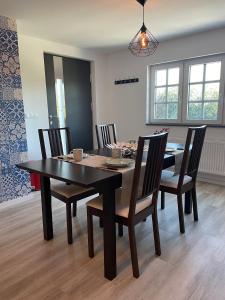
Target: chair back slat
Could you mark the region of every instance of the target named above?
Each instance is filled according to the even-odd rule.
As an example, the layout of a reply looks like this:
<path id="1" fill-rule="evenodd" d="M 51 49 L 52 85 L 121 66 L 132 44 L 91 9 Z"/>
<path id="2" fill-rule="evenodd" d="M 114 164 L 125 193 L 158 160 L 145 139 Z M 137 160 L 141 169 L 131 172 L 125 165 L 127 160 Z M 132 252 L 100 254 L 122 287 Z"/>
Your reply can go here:
<path id="1" fill-rule="evenodd" d="M 108 144 L 117 143 L 116 128 L 115 124 L 113 123 L 111 124 L 106 124 L 96 125 L 96 134 L 97 138 L 98 148 L 103 148 Z"/>
<path id="2" fill-rule="evenodd" d="M 130 205 L 129 212 L 129 219 L 135 216 L 136 202 L 141 199 L 148 197 L 154 193 L 158 193 L 160 182 L 161 175 L 164 159 L 165 150 L 167 141 L 168 133 L 163 133 L 156 135 L 139 137 L 137 153 L 134 172 L 132 188 Z M 144 150 L 147 141 L 149 144 L 147 154 Z M 143 173 L 143 182 L 140 181 L 142 171 Z M 145 166 L 142 165 L 143 159 L 146 161 Z M 153 198 L 157 201 L 157 196 Z M 153 206 L 156 203 L 152 203 Z M 146 155 L 148 157 L 143 157 Z M 139 194 L 140 189 L 141 193 Z"/>
<path id="3" fill-rule="evenodd" d="M 196 131 L 195 132 L 193 140 L 193 144 L 192 148 L 188 165 L 187 174 L 190 176 L 195 179 L 197 176 L 202 151 L 205 137 L 206 130 L 206 126 L 203 126 L 198 128 L 192 129 L 192 131 Z"/>
<path id="4" fill-rule="evenodd" d="M 68 154 L 72 149 L 71 136 L 70 130 L 67 126 L 63 128 L 59 128 L 43 129 L 38 129 L 40 145 L 41 148 L 42 158 L 45 159 L 47 158 L 46 144 L 45 142 L 44 133 L 46 132 L 48 137 L 51 155 L 52 157 L 57 156 Z M 65 149 L 63 149 L 62 134 L 63 133 L 65 133 L 64 138 L 65 136 L 65 143 L 66 141 Z"/>
<path id="5" fill-rule="evenodd" d="M 62 139 L 61 135 L 60 130 L 57 129 L 55 133 L 56 134 L 57 148 L 59 153 L 62 153 L 61 155 L 63 155 L 63 151 Z"/>
<path id="6" fill-rule="evenodd" d="M 187 136 L 185 146 L 180 172 L 178 184 L 178 188 L 181 188 L 183 184 L 184 177 L 186 174 L 191 177 L 195 180 L 197 176 L 203 145 L 207 126 L 205 124 L 204 126 L 196 127 L 192 127 L 188 128 Z M 192 144 L 191 152 L 190 150 L 191 144 Z"/>
<path id="7" fill-rule="evenodd" d="M 51 152 L 52 157 L 53 156 L 61 155 L 63 154 L 59 153 L 58 148 L 58 143 L 56 134 L 56 130 L 54 129 L 49 131 L 48 132 L 50 146 Z"/>

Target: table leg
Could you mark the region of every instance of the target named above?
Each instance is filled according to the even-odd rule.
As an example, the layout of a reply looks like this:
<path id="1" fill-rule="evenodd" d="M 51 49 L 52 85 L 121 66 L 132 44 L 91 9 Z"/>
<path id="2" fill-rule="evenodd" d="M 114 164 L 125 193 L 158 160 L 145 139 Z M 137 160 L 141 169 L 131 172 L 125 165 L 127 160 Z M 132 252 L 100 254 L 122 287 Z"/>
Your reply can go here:
<path id="1" fill-rule="evenodd" d="M 191 191 L 189 191 L 185 193 L 185 214 L 191 214 L 192 212 L 192 204 Z"/>
<path id="2" fill-rule="evenodd" d="M 107 279 L 111 280 L 115 278 L 117 274 L 116 255 L 116 237 L 115 214 L 115 190 L 108 186 L 104 188 L 103 195 L 103 220 L 104 242 L 104 274 Z"/>
<path id="3" fill-rule="evenodd" d="M 45 240 L 49 240 L 53 238 L 53 234 L 52 215 L 51 199 L 50 182 L 50 178 L 42 176 L 41 177 L 41 196 L 42 210 L 43 228 L 44 238 Z"/>

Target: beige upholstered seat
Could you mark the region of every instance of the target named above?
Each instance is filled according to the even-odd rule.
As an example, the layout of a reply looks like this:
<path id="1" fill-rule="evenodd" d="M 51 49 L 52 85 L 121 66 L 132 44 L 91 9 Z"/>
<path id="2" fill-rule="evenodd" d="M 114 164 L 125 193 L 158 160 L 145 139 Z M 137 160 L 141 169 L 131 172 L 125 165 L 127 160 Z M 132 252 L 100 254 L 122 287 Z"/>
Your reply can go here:
<path id="1" fill-rule="evenodd" d="M 63 182 L 56 180 L 51 180 L 51 191 L 54 193 L 56 193 L 68 199 L 74 196 L 87 192 L 92 190 L 92 188 L 85 188 L 81 186 L 70 184 L 68 185 L 64 182 Z"/>
<path id="2" fill-rule="evenodd" d="M 179 179 L 179 175 L 174 175 L 174 173 L 170 171 L 163 171 L 161 177 L 160 187 L 161 186 L 165 186 L 173 188 L 177 188 Z M 189 176 L 185 175 L 184 178 L 183 184 L 187 184 L 187 183 L 192 181 L 192 178 Z"/>
<path id="3" fill-rule="evenodd" d="M 118 189 L 117 191 L 116 189 L 116 215 L 128 218 L 129 209 L 130 201 L 130 194 L 126 191 L 122 191 L 122 189 Z M 152 202 L 152 197 L 148 197 L 137 201 L 136 206 L 136 214 L 148 207 Z M 89 201 L 86 205 L 90 207 L 95 208 L 99 210 L 103 210 L 102 197 L 103 196 L 99 196 Z"/>

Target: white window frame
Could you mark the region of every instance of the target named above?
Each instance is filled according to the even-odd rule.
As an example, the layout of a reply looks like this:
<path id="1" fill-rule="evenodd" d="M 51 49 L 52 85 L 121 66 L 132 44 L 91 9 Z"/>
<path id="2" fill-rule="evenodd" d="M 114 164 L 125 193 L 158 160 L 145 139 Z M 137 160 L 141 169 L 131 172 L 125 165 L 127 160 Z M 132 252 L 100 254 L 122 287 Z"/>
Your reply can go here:
<path id="1" fill-rule="evenodd" d="M 149 98 L 150 106 L 149 104 L 150 109 L 149 116 L 152 124 L 153 123 L 171 123 L 180 122 L 181 120 L 181 106 L 182 92 L 183 72 L 183 64 L 180 62 L 174 62 L 172 63 L 167 63 L 159 65 L 152 66 L 151 65 L 149 70 L 150 86 L 150 91 Z M 176 119 L 154 119 L 154 107 L 155 89 L 156 85 L 155 84 L 156 80 L 155 75 L 156 77 L 156 72 L 160 70 L 173 68 L 177 68 L 178 67 L 180 68 L 179 77 L 179 84 L 170 85 L 166 84 L 165 88 L 166 87 L 172 86 L 176 86 L 178 85 L 178 118 Z M 168 76 L 168 70 L 167 72 L 167 78 Z"/>
<path id="2" fill-rule="evenodd" d="M 224 86 L 224 64 L 225 60 L 224 56 L 220 55 L 216 55 L 216 56 L 207 57 L 189 60 L 184 62 L 184 72 L 183 93 L 183 102 L 184 104 L 182 112 L 182 120 L 186 123 L 198 124 L 202 123 L 207 124 L 222 124 L 223 122 L 223 118 Z M 218 105 L 218 116 L 217 120 L 189 120 L 187 114 L 188 101 L 189 78 L 190 74 L 189 73 L 189 69 L 191 65 L 204 64 L 213 62 L 217 62 L 215 61 L 221 61 L 221 70 L 220 83 L 220 87 Z M 208 81 L 204 81 L 204 77 L 202 82 L 203 86 Z"/>
<path id="3" fill-rule="evenodd" d="M 154 65 L 150 65 L 148 68 L 148 81 L 147 88 L 148 86 L 147 97 L 147 124 L 175 124 L 173 125 L 186 124 L 188 125 L 193 124 L 200 124 L 225 125 L 225 65 L 225 54 L 219 54 L 217 55 L 210 55 L 203 57 L 184 60 Z M 188 120 L 187 115 L 188 96 L 189 80 L 189 66 L 196 64 L 205 64 L 211 62 L 215 62 L 217 61 L 221 61 L 221 69 L 220 88 L 218 106 L 218 120 Z M 154 103 L 155 85 L 155 81 L 156 71 L 163 69 L 179 67 L 180 69 L 178 105 L 178 119 L 154 119 Z"/>

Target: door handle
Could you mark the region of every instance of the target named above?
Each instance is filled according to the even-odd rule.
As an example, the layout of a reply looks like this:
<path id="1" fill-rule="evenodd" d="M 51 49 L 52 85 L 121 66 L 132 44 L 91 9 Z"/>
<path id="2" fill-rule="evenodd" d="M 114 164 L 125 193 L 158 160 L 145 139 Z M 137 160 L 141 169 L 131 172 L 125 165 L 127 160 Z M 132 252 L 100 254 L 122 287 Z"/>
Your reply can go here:
<path id="1" fill-rule="evenodd" d="M 58 116 L 49 115 L 49 118 L 50 120 L 54 118 L 58 118 Z"/>

